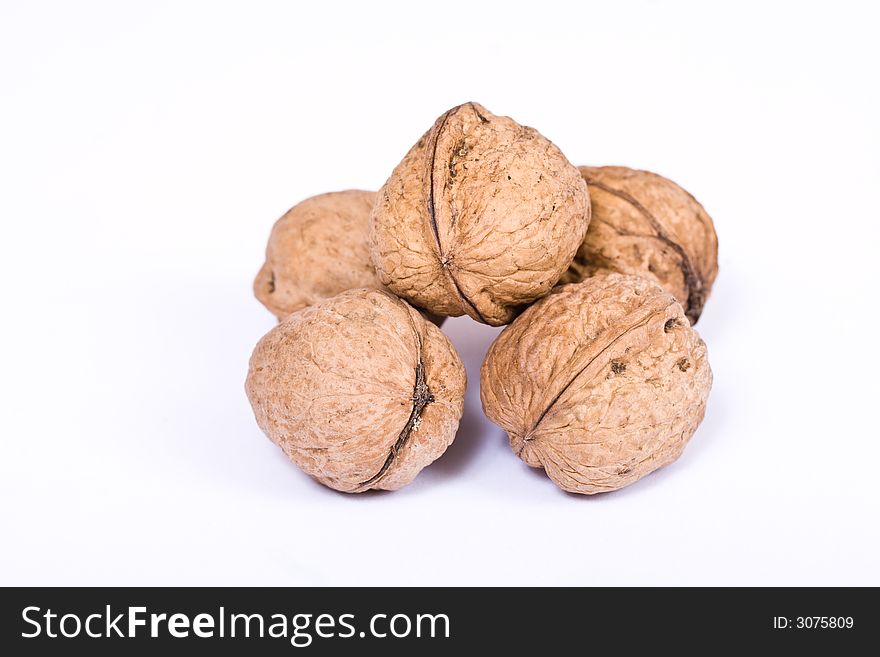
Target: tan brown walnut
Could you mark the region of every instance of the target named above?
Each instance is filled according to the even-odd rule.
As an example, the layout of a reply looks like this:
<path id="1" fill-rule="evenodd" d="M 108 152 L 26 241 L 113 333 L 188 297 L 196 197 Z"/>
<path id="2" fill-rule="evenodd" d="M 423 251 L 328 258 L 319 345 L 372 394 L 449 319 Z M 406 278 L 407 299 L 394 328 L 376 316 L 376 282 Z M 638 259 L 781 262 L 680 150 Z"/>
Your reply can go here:
<path id="1" fill-rule="evenodd" d="M 562 278 L 561 283 L 577 282 L 602 269 L 646 277 L 657 282 L 680 301 L 691 324 L 697 323 L 718 271 L 717 257 L 718 243 L 712 220 L 701 205 L 690 194 L 673 182 L 654 173 L 615 166 L 579 168 L 588 185 L 592 206 L 592 218 L 586 237 L 568 271 Z"/>
<path id="2" fill-rule="evenodd" d="M 411 482 L 421 469 L 439 457 L 453 441 L 462 411 L 467 374 L 458 355 L 443 333 L 405 302 L 384 291 L 360 289 L 348 291 L 292 314 L 274 328 L 255 346 L 245 386 L 259 426 L 300 468 L 326 486 L 345 492 L 360 492 L 370 489 L 397 489 Z"/>
<path id="3" fill-rule="evenodd" d="M 677 459 L 702 420 L 712 380 L 705 344 L 686 320 L 681 305 L 658 285 L 643 278 L 600 271 L 582 283 L 561 286 L 529 308 L 501 333 L 489 350 L 481 369 L 481 399 L 486 415 L 507 432 L 512 449 L 530 466 L 544 468 L 549 477 L 565 491 L 588 494 L 616 490 Z"/>
<path id="4" fill-rule="evenodd" d="M 479 321 L 496 326 L 509 322 L 525 305 L 548 293 L 566 270 L 584 238 L 589 221 L 589 199 L 583 179 L 558 148 L 532 128 L 523 126 L 508 117 L 495 116 L 477 103 L 467 103 L 445 112 L 403 158 L 381 190 L 371 217 L 372 258 L 381 280 L 392 292 L 437 315 L 454 316 L 466 314 Z"/>
<path id="5" fill-rule="evenodd" d="M 382 287 L 369 256 L 369 215 L 376 197 L 376 192 L 355 190 L 322 194 L 309 198 L 296 205 L 277 221 L 272 230 L 266 251 L 266 260 L 254 282 L 254 293 L 259 300 L 280 319 L 300 309 L 349 289 Z"/>

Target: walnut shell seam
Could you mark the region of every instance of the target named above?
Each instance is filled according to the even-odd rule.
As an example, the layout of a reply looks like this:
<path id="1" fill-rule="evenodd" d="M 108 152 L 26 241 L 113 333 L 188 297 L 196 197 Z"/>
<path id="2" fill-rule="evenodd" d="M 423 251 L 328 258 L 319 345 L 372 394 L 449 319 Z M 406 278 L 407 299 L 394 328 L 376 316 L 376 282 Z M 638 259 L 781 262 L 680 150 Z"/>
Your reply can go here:
<path id="1" fill-rule="evenodd" d="M 469 299 L 459 285 L 448 266 L 449 262 L 448 257 L 445 253 L 440 236 L 436 218 L 435 186 L 436 164 L 436 159 L 439 140 L 450 114 L 460 108 L 455 107 L 444 113 L 432 135 L 432 141 L 429 145 L 431 155 L 427 177 L 430 181 L 427 199 L 427 206 L 429 222 L 438 250 L 438 256 L 442 270 L 451 283 L 453 289 L 461 302 L 475 314 L 481 322 L 488 323 L 471 299 Z M 474 111 L 482 123 L 488 123 L 488 119 L 480 113 L 473 103 L 468 104 Z M 454 159 L 448 165 L 449 176 L 455 178 Z M 453 155 L 461 149 L 456 147 L 453 151 Z"/>
<path id="2" fill-rule="evenodd" d="M 690 258 L 684 248 L 669 235 L 654 215 L 641 203 L 631 195 L 624 191 L 610 186 L 591 177 L 584 173 L 583 175 L 588 185 L 596 187 L 632 205 L 638 212 L 644 216 L 654 231 L 656 238 L 673 250 L 680 258 L 680 266 L 686 287 L 688 291 L 686 302 L 682 304 L 691 323 L 695 322 L 705 302 L 705 288 L 703 279 L 691 264 Z M 622 235 L 631 236 L 635 235 L 617 230 Z M 598 217 L 594 216 L 593 221 L 602 221 Z"/>
<path id="3" fill-rule="evenodd" d="M 414 325 L 412 327 L 418 350 L 417 363 L 415 371 L 415 380 L 412 399 L 413 406 L 407 422 L 389 452 L 388 456 L 379 471 L 373 476 L 359 484 L 354 492 L 360 492 L 368 489 L 381 480 L 391 468 L 398 455 L 420 422 L 421 414 L 427 405 L 436 401 L 426 382 L 424 366 L 422 359 L 422 340 Z"/>
<path id="4" fill-rule="evenodd" d="M 590 355 L 586 363 L 575 372 L 548 404 L 530 429 L 523 436 L 523 444 L 519 451 L 521 452 L 526 442 L 531 441 L 531 434 L 536 431 L 538 427 L 554 406 L 577 380 L 580 384 L 586 383 L 599 374 L 605 369 L 606 362 L 600 359 L 631 333 L 647 326 L 654 317 L 659 314 L 665 315 L 669 309 L 678 303 L 673 301 L 651 309 L 633 323 L 623 330 L 610 335 L 611 331 L 606 331 L 606 335 L 600 336 L 595 339 L 595 343 L 602 345 L 595 355 Z M 625 369 L 625 365 L 610 357 L 610 366 L 613 374 L 621 374 Z M 598 365 L 586 380 L 579 380 L 594 363 Z M 669 332 L 670 323 L 676 320 L 666 320 L 663 331 Z"/>

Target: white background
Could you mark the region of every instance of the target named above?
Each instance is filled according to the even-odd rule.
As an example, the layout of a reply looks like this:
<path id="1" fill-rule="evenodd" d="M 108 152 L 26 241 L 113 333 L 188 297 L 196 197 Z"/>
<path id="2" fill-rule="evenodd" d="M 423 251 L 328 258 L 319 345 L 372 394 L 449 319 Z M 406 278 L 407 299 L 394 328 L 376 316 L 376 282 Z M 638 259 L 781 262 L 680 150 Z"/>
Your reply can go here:
<path id="1" fill-rule="evenodd" d="M 3 2 L 0 6 L 0 496 L 0 584 L 222 585 L 373 584 L 795 584 L 880 585 L 877 287 L 880 162 L 877 15 L 871 3 L 739 3 L 541 3 L 210 2 L 77 3 Z M 258 431 L 242 388 L 251 348 L 274 320 L 250 293 L 271 225 L 291 204 L 316 193 L 353 187 L 377 189 L 412 143 L 448 107 L 472 99 L 544 132 L 577 164 L 624 164 L 664 173 L 695 193 L 713 217 L 720 237 L 720 275 L 698 329 L 708 343 L 715 381 L 706 418 L 680 461 L 620 492 L 590 498 L 566 494 L 511 454 L 502 431 L 483 418 L 478 397 L 478 364 L 497 331 L 460 317 L 444 326 L 466 362 L 470 383 L 459 436 L 446 455 L 398 493 L 349 496 L 323 488 L 304 476 Z"/>

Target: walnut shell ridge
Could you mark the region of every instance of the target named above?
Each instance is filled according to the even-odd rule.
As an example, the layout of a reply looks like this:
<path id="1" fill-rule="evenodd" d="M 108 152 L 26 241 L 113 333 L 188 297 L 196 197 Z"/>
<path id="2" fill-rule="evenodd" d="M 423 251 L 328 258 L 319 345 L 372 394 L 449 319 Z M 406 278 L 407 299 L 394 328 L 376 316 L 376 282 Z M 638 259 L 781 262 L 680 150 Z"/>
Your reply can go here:
<path id="1" fill-rule="evenodd" d="M 705 345 L 685 317 L 681 305 L 658 285 L 641 277 L 601 272 L 581 283 L 562 286 L 527 309 L 502 332 L 490 348 L 481 368 L 481 400 L 487 417 L 506 431 L 512 448 L 530 467 L 542 467 L 558 486 L 569 492 L 591 494 L 618 489 L 677 459 L 702 420 L 712 381 Z"/>
<path id="2" fill-rule="evenodd" d="M 697 200 L 675 183 L 654 173 L 617 166 L 579 168 L 591 191 L 592 219 L 586 237 L 568 271 L 562 278 L 561 283 L 577 282 L 602 269 L 646 277 L 658 283 L 680 301 L 691 324 L 696 323 L 709 296 L 718 270 L 717 256 L 718 242 L 712 220 Z"/>
<path id="3" fill-rule="evenodd" d="M 371 216 L 371 248 L 373 261 L 383 285 L 416 306 L 442 316 L 468 315 L 478 321 L 493 325 L 507 324 L 525 305 L 548 293 L 566 270 L 584 238 L 589 221 L 589 199 L 583 179 L 558 148 L 532 128 L 523 126 L 508 117 L 495 116 L 477 103 L 467 103 L 445 112 L 405 156 L 382 188 Z"/>
<path id="4" fill-rule="evenodd" d="M 369 251 L 369 216 L 376 197 L 375 191 L 348 190 L 323 194 L 306 199 L 293 207 L 278 220 L 273 227 L 266 251 L 266 259 L 254 282 L 254 292 L 259 301 L 280 319 L 300 309 L 349 289 L 382 287 L 371 261 Z"/>
<path id="5" fill-rule="evenodd" d="M 466 375 L 462 362 L 445 335 L 411 306 L 387 292 L 369 289 L 349 290 L 290 315 L 259 341 L 251 358 L 245 387 L 259 426 L 300 468 L 326 486 L 345 492 L 360 492 L 370 489 L 395 490 L 411 482 L 422 469 L 443 454 L 454 438 L 463 409 Z"/>

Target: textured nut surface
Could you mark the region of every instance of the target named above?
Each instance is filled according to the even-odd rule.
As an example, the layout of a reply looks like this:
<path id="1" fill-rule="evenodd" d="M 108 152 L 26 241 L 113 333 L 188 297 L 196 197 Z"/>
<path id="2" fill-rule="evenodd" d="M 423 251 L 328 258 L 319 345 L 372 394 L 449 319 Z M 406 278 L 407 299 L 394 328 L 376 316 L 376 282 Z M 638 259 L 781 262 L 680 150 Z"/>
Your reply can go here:
<path id="1" fill-rule="evenodd" d="M 661 288 L 647 279 L 600 271 L 582 283 L 562 286 L 529 308 L 501 333 L 489 350 L 481 369 L 481 399 L 486 416 L 507 431 L 512 449 L 530 466 L 543 468 L 557 485 L 570 492 L 590 494 L 621 488 L 677 458 L 703 418 L 712 378 L 704 343 L 685 318 L 680 304 Z"/>
<path id="2" fill-rule="evenodd" d="M 520 125 L 508 117 L 496 116 L 474 102 L 446 111 L 406 155 L 380 191 L 371 219 L 372 258 L 383 284 L 398 295 L 435 314 L 451 316 L 466 314 L 486 324 L 499 325 L 509 322 L 522 306 L 546 294 L 565 272 L 584 237 L 589 221 L 589 200 L 583 178 L 556 147 L 534 129 Z"/>
<path id="3" fill-rule="evenodd" d="M 411 482 L 421 469 L 439 457 L 453 441 L 462 411 L 467 376 L 460 359 L 445 335 L 405 302 L 384 291 L 362 289 L 348 291 L 293 314 L 273 328 L 254 348 L 245 387 L 259 426 L 304 471 L 328 487 L 347 492 L 361 492 L 370 488 L 395 490 Z"/>
<path id="4" fill-rule="evenodd" d="M 718 271 L 717 258 L 718 243 L 712 220 L 702 207 L 690 194 L 673 182 L 654 173 L 615 166 L 579 168 L 588 185 L 592 206 L 592 219 L 586 237 L 571 266 L 562 279 L 562 283 L 577 282 L 602 269 L 643 276 L 657 282 L 681 302 L 692 324 L 697 323 Z"/>
<path id="5" fill-rule="evenodd" d="M 319 195 L 306 199 L 292 208 L 275 223 L 266 250 L 266 260 L 254 282 L 254 295 L 280 319 L 300 309 L 349 289 L 382 287 L 369 256 L 369 215 L 376 197 L 376 192 L 348 190 Z"/>

